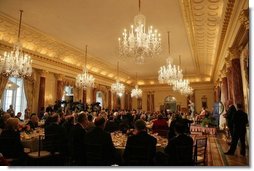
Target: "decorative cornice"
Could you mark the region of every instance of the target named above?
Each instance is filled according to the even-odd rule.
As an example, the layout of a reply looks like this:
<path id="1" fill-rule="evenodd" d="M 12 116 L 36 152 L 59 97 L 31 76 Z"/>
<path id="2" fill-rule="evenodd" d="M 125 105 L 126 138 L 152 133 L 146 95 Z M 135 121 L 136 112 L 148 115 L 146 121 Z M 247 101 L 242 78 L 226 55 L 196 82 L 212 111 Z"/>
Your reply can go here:
<path id="1" fill-rule="evenodd" d="M 229 56 L 231 60 L 235 59 L 240 58 L 241 50 L 240 52 L 239 47 L 230 47 L 229 49 L 228 47 L 229 55 Z"/>
<path id="2" fill-rule="evenodd" d="M 59 81 L 62 81 L 64 79 L 64 75 L 62 74 L 54 74 L 56 79 Z"/>
<path id="3" fill-rule="evenodd" d="M 245 28 L 247 30 L 249 30 L 249 9 L 245 9 L 241 11 L 243 12 L 240 13 L 239 19 L 241 23 Z"/>
<path id="4" fill-rule="evenodd" d="M 223 67 L 220 71 L 220 77 L 222 78 L 226 77 L 226 67 Z"/>
<path id="5" fill-rule="evenodd" d="M 48 60 L 60 64 L 64 66 L 70 66 L 80 71 L 80 73 L 83 69 L 84 63 L 83 54 L 83 50 L 74 47 L 69 44 L 59 41 L 50 36 L 45 34 L 30 26 L 23 24 L 22 26 L 21 41 L 23 45 L 23 49 L 28 52 L 35 54 L 41 57 L 42 56 Z M 18 25 L 17 21 L 1 12 L 0 13 L 0 42 L 4 44 L 11 45 L 16 41 L 17 29 L 16 31 Z M 102 61 L 95 58 L 88 54 L 88 59 L 89 63 L 87 65 L 89 72 L 93 72 L 99 75 L 114 79 L 115 75 L 115 67 L 104 63 Z M 126 83 L 130 80 L 134 80 L 125 72 L 121 71 L 119 74 L 120 80 Z"/>
<path id="6" fill-rule="evenodd" d="M 222 48 L 224 44 L 225 36 L 226 38 L 226 32 L 227 34 L 229 24 L 232 14 L 235 2 L 235 0 L 228 0 L 225 11 L 224 17 L 223 24 L 220 35 L 219 43 L 217 51 L 217 55 L 215 59 L 215 66 L 217 67 L 214 67 L 212 73 L 213 77 L 215 77 L 215 72 L 218 66 L 218 64 L 219 60 L 218 60 L 221 54 Z"/>
<path id="7" fill-rule="evenodd" d="M 228 72 L 228 68 L 231 68 L 232 66 L 231 59 L 229 55 L 225 58 L 226 70 L 226 72 Z"/>

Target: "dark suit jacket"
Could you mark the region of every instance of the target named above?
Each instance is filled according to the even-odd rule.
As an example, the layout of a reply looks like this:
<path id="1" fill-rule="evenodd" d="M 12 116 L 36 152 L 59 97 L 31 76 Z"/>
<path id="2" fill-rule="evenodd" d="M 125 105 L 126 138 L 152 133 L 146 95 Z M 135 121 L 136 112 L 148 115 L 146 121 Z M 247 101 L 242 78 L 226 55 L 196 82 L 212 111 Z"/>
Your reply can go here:
<path id="1" fill-rule="evenodd" d="M 240 134 L 245 135 L 246 131 L 246 127 L 248 123 L 248 115 L 244 112 L 242 110 L 238 110 L 234 115 L 233 122 L 233 133 L 235 134 L 242 135 Z"/>
<path id="2" fill-rule="evenodd" d="M 193 165 L 193 140 L 191 137 L 184 134 L 176 136 L 169 141 L 167 146 L 165 149 L 165 153 L 169 154 L 168 155 L 168 157 L 169 165 L 176 166 L 184 166 Z M 177 160 L 178 156 L 180 156 L 181 160 Z M 179 149 L 184 149 L 184 151 L 183 151 Z M 180 148 L 183 147 L 185 148 Z"/>
<path id="3" fill-rule="evenodd" d="M 34 123 L 31 121 L 30 121 L 25 125 L 29 125 L 32 130 L 33 128 L 33 130 L 38 127 L 38 123 Z"/>
<path id="4" fill-rule="evenodd" d="M 89 133 L 88 131 L 85 137 L 85 144 L 87 151 L 86 150 L 86 154 L 88 150 L 91 151 L 94 146 L 92 145 L 96 145 L 99 147 L 97 151 L 95 152 L 97 153 L 101 156 L 103 156 L 98 160 L 97 160 L 95 164 L 98 165 L 111 165 L 115 163 L 116 157 L 116 150 L 113 144 L 112 139 L 110 134 L 106 132 L 102 129 L 98 127 L 94 127 Z"/>
<path id="5" fill-rule="evenodd" d="M 3 130 L 0 137 L 0 153 L 2 153 L 5 158 L 20 158 L 24 156 L 24 149 L 21 142 L 20 137 L 20 135 L 18 131 L 10 130 Z"/>
<path id="6" fill-rule="evenodd" d="M 236 109 L 234 105 L 231 105 L 227 111 L 226 114 L 226 118 L 229 129 L 232 129 L 233 127 L 233 121 L 234 115 L 236 111 Z"/>
<path id="7" fill-rule="evenodd" d="M 149 162 L 148 164 L 153 164 L 153 162 L 152 162 L 154 158 L 156 153 L 156 149 L 157 139 L 143 131 L 144 132 L 141 132 L 136 135 L 135 135 L 128 137 L 128 138 L 125 150 L 123 156 L 124 159 L 127 164 L 131 159 L 134 155 L 134 157 L 139 155 L 143 153 L 144 155 L 148 150 L 149 160 L 148 158 Z M 143 147 L 143 151 L 135 150 L 135 147 Z M 145 155 L 144 157 L 146 157 Z"/>
<path id="8" fill-rule="evenodd" d="M 62 154 L 66 154 L 68 150 L 67 149 L 68 145 L 67 147 L 68 143 L 67 138 L 65 130 L 62 126 L 55 123 L 52 123 L 45 127 L 45 143 L 50 145 L 47 150 L 48 150 L 53 153 L 56 152 L 60 152 Z"/>
<path id="9" fill-rule="evenodd" d="M 70 134 L 70 143 L 71 153 L 74 159 L 77 163 L 77 165 L 85 165 L 86 161 L 85 154 L 86 150 L 85 149 L 85 140 L 86 130 L 79 124 L 77 124 L 71 129 Z"/>
<path id="10" fill-rule="evenodd" d="M 112 132 L 119 130 L 118 124 L 114 121 L 113 120 L 109 120 L 106 122 L 105 129 L 103 129 L 107 132 L 111 133 Z"/>

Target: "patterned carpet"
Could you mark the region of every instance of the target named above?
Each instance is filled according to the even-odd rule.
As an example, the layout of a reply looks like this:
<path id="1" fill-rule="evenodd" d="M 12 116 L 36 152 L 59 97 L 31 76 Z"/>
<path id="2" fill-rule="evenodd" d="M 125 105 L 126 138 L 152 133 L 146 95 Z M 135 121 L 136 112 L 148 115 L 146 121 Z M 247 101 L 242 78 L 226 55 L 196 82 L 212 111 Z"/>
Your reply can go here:
<path id="1" fill-rule="evenodd" d="M 218 135 L 210 135 L 208 136 L 207 153 L 207 166 L 249 166 L 249 157 L 248 148 L 246 152 L 247 154 L 247 156 L 245 157 L 241 156 L 240 153 L 240 147 L 238 147 L 236 151 L 234 156 L 229 156 L 224 154 L 224 152 L 226 152 L 228 150 L 229 146 L 226 142 L 226 139 L 224 134 L 220 132 L 216 134 Z"/>

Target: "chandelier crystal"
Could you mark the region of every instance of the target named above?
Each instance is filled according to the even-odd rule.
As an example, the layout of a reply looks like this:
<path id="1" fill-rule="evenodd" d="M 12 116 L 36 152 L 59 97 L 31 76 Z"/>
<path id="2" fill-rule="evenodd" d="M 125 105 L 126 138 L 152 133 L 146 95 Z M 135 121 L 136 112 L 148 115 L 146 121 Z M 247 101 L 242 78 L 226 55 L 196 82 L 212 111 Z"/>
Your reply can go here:
<path id="1" fill-rule="evenodd" d="M 131 97 L 139 98 L 142 97 L 142 90 L 138 88 L 137 79 L 137 72 L 136 74 L 136 82 L 135 89 L 132 89 L 131 92 Z"/>
<path id="2" fill-rule="evenodd" d="M 162 66 L 158 72 L 159 75 L 158 78 L 159 83 L 164 83 L 169 85 L 173 85 L 175 84 L 177 80 L 179 80 L 183 78 L 182 69 L 180 69 L 180 66 L 173 65 L 172 63 L 173 59 L 170 55 L 170 36 L 168 31 L 168 43 L 169 57 L 167 59 L 167 65 Z M 180 60 L 180 57 L 179 58 Z"/>
<path id="3" fill-rule="evenodd" d="M 23 10 L 20 10 L 19 30 L 18 31 L 18 38 L 16 43 L 14 43 L 13 50 L 10 52 L 5 52 L 3 56 L 1 56 L 0 64 L 0 68 L 1 74 L 3 74 L 10 77 L 17 77 L 21 78 L 23 77 L 27 77 L 31 76 L 32 72 L 32 62 L 31 57 L 23 52 L 22 48 L 22 44 L 20 41 L 20 34 L 21 28 L 22 16 Z"/>
<path id="4" fill-rule="evenodd" d="M 134 58 L 136 63 L 139 64 L 143 64 L 145 60 L 146 57 L 152 57 L 158 55 L 161 51 L 161 36 L 159 32 L 158 34 L 158 30 L 154 29 L 152 25 L 146 30 L 145 25 L 146 27 L 146 18 L 140 11 L 141 2 L 139 1 L 139 13 L 138 15 L 134 17 L 134 25 L 131 25 L 131 30 L 127 32 L 126 28 L 122 34 L 122 38 L 118 38 L 119 44 L 119 50 L 120 56 L 127 57 L 132 57 Z"/>
<path id="5" fill-rule="evenodd" d="M 179 79 L 181 80 L 177 80 L 173 86 L 173 90 L 176 91 L 180 92 L 182 95 L 186 95 L 187 96 L 193 94 L 193 89 L 190 87 L 189 82 L 188 80 L 184 79 Z"/>
<path id="6" fill-rule="evenodd" d="M 81 88 L 85 89 L 89 87 L 94 87 L 94 83 L 95 79 L 93 76 L 94 75 L 89 74 L 88 71 L 88 70 L 86 66 L 87 56 L 87 46 L 86 44 L 85 59 L 85 65 L 82 73 L 77 75 L 76 80 L 76 86 L 79 87 L 83 87 Z"/>
<path id="7" fill-rule="evenodd" d="M 117 95 L 121 97 L 124 93 L 125 91 L 125 87 L 121 82 L 120 84 L 119 77 L 119 61 L 117 64 L 117 79 L 115 84 L 114 82 L 111 86 L 111 89 L 112 93 L 116 93 Z"/>
<path id="8" fill-rule="evenodd" d="M 133 88 L 131 92 L 131 97 L 139 98 L 142 97 L 142 90 L 138 88 L 138 85 L 136 85 L 134 90 Z"/>

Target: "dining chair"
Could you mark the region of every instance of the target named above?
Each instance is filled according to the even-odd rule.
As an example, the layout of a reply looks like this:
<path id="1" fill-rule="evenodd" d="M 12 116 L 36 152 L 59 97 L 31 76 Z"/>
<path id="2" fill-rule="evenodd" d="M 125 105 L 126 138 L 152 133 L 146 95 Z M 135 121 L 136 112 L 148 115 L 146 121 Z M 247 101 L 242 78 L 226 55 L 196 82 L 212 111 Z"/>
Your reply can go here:
<path id="1" fill-rule="evenodd" d="M 195 142 L 194 151 L 194 164 L 197 165 L 206 165 L 206 161 L 207 145 L 207 137 L 204 137 L 200 138 L 196 138 Z"/>

